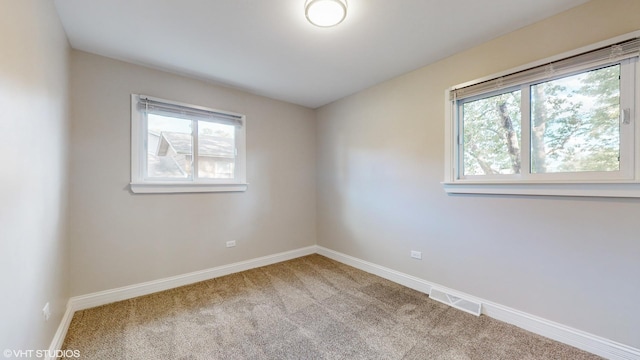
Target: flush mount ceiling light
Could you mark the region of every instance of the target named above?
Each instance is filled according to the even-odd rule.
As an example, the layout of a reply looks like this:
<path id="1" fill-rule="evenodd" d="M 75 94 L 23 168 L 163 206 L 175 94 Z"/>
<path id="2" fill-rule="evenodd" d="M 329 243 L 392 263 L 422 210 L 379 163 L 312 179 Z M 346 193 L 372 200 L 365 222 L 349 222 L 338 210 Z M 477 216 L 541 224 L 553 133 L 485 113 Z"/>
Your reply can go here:
<path id="1" fill-rule="evenodd" d="M 345 19 L 347 11 L 347 0 L 306 0 L 305 7 L 305 14 L 309 22 L 320 27 L 329 27 L 334 26 L 340 23 Z"/>

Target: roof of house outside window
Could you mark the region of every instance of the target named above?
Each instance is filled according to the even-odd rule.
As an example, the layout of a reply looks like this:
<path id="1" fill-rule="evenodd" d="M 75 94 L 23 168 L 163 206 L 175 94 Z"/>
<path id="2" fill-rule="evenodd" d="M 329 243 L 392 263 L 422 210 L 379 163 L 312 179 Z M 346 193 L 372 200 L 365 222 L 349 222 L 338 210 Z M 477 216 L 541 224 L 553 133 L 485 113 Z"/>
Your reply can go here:
<path id="1" fill-rule="evenodd" d="M 235 156 L 234 152 L 233 139 L 210 135 L 199 135 L 198 140 L 198 155 L 206 157 L 231 158 Z M 160 132 L 160 143 L 158 147 L 157 155 L 162 156 L 166 155 L 169 145 L 177 154 L 188 155 L 192 155 L 192 138 L 190 134 L 174 132 L 165 132 Z"/>

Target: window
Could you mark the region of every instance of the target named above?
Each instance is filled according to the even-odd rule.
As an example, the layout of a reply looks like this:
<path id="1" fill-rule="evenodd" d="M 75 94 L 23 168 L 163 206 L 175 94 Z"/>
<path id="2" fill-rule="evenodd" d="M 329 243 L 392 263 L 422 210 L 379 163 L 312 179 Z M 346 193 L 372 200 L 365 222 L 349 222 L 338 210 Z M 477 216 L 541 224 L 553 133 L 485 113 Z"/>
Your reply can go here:
<path id="1" fill-rule="evenodd" d="M 640 32 L 582 49 L 499 75 L 447 89 L 447 119 L 445 189 L 448 193 L 462 193 L 640 197 L 640 154 L 636 155 L 634 148 L 640 148 L 640 138 L 635 122 L 636 88 L 640 87 L 637 65 L 640 48 Z"/>
<path id="2" fill-rule="evenodd" d="M 140 95 L 132 94 L 132 170 L 131 188 L 133 192 L 140 193 L 204 192 L 225 191 L 246 191 L 245 168 L 245 116 L 237 114 Z"/>

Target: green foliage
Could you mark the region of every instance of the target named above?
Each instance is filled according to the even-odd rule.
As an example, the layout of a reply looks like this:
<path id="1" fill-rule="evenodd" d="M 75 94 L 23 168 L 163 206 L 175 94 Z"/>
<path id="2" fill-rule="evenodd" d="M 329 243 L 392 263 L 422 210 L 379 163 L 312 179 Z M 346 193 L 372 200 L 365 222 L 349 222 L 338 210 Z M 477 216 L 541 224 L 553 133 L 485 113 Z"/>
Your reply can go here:
<path id="1" fill-rule="evenodd" d="M 464 175 L 496 174 L 511 174 L 516 173 L 509 151 L 506 131 L 502 122 L 502 118 L 498 109 L 500 105 L 506 105 L 506 111 L 510 118 L 514 130 L 517 135 L 517 142 L 519 148 L 521 128 L 520 103 L 521 92 L 517 90 L 499 95 L 464 103 L 462 110 L 464 118 L 463 130 L 464 136 Z"/>
<path id="2" fill-rule="evenodd" d="M 531 85 L 531 164 L 533 173 L 596 171 L 614 171 L 619 169 L 619 154 L 620 132 L 619 126 L 620 66 L 615 65 L 588 72 Z M 521 116 L 520 112 L 521 92 L 519 90 L 463 103 L 461 108 L 463 119 L 463 162 L 465 175 L 500 174 L 514 174 L 520 172 L 519 161 L 515 161 L 514 156 L 518 155 L 521 142 Z M 501 114 L 500 106 L 507 110 Z"/>

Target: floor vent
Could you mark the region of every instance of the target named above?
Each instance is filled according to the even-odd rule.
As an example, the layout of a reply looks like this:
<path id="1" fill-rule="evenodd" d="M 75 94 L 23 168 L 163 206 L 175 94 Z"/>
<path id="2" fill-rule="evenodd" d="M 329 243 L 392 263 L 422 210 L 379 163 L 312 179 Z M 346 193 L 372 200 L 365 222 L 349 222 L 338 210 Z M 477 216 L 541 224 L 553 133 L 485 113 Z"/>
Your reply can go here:
<path id="1" fill-rule="evenodd" d="M 476 302 L 472 301 L 456 296 L 450 294 L 438 289 L 432 287 L 429 294 L 430 298 L 471 314 L 478 316 L 481 314 L 481 303 Z"/>

